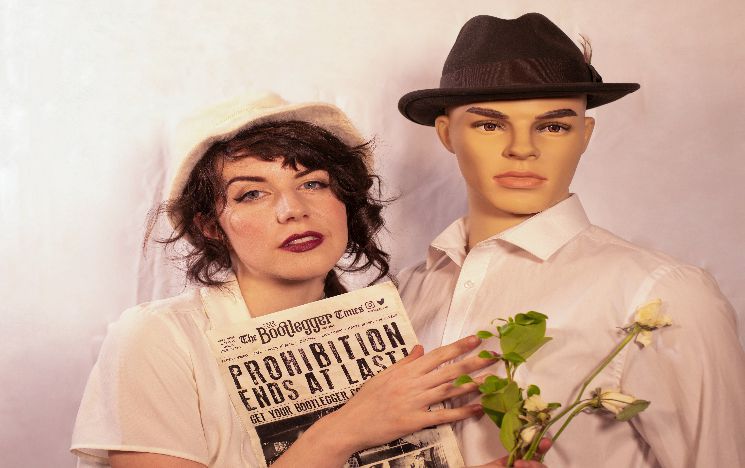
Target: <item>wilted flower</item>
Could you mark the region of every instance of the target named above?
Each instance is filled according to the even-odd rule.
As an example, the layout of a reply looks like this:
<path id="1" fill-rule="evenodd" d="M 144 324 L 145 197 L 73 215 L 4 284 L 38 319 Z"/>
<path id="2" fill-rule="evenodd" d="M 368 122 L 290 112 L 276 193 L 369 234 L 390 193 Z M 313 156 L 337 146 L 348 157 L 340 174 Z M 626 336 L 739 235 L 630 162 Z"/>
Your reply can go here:
<path id="1" fill-rule="evenodd" d="M 538 425 L 532 425 L 524 428 L 520 433 L 520 437 L 522 441 L 525 445 L 529 445 L 540 431 Z"/>
<path id="2" fill-rule="evenodd" d="M 534 412 L 541 411 L 547 408 L 547 404 L 543 401 L 539 394 L 535 394 L 527 398 L 524 402 L 523 408 L 527 411 L 532 411 Z"/>
<path id="3" fill-rule="evenodd" d="M 600 391 L 600 403 L 604 409 L 617 415 L 626 408 L 630 404 L 637 400 L 634 396 L 621 393 L 618 391 L 612 390 L 610 391 Z"/>
<path id="4" fill-rule="evenodd" d="M 671 318 L 660 311 L 662 302 L 661 299 L 653 299 L 638 308 L 635 315 L 634 321 L 638 324 L 645 328 L 654 329 L 673 324 Z"/>
<path id="5" fill-rule="evenodd" d="M 635 341 L 638 343 L 643 347 L 645 347 L 651 344 L 652 340 L 652 332 L 648 330 L 643 330 L 639 332 L 640 333 L 636 336 Z"/>
<path id="6" fill-rule="evenodd" d="M 635 323 L 642 328 L 636 336 L 635 341 L 644 347 L 650 345 L 652 340 L 652 330 L 671 325 L 672 321 L 669 316 L 661 312 L 662 299 L 653 299 L 644 304 L 637 309 L 634 319 Z"/>

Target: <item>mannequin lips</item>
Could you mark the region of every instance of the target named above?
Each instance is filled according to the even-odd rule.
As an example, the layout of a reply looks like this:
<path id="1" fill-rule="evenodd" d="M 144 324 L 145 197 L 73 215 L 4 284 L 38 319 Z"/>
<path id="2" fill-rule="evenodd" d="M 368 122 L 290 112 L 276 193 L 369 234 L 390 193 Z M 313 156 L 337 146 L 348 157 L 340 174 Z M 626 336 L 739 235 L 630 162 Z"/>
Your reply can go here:
<path id="1" fill-rule="evenodd" d="M 495 176 L 494 179 L 498 185 L 506 188 L 525 189 L 540 187 L 547 179 L 544 177 L 531 172 L 527 172 L 509 171 Z"/>
<path id="2" fill-rule="evenodd" d="M 314 249 L 323 243 L 324 237 L 322 234 L 314 231 L 306 231 L 306 232 L 290 235 L 280 246 L 281 249 L 292 252 L 299 253 L 305 252 Z"/>

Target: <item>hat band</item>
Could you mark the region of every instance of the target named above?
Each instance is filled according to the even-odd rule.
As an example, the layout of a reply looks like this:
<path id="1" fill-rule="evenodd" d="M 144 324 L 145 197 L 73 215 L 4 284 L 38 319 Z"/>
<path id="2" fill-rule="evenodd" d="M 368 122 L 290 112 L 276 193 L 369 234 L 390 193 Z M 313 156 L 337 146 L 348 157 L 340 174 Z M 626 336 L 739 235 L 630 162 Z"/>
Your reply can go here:
<path id="1" fill-rule="evenodd" d="M 530 58 L 528 59 L 516 59 L 491 63 L 479 64 L 459 69 L 442 75 L 440 82 L 440 88 L 489 88 L 509 85 L 552 84 L 592 82 L 602 82 L 600 76 L 593 72 L 592 67 L 584 63 L 579 66 L 576 61 L 558 60 L 550 58 Z"/>

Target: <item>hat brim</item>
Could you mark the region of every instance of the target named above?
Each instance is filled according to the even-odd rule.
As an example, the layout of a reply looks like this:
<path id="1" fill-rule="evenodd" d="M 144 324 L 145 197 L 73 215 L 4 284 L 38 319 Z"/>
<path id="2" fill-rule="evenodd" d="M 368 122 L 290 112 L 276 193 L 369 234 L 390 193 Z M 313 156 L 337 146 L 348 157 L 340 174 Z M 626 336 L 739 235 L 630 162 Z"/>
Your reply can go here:
<path id="1" fill-rule="evenodd" d="M 400 112 L 408 119 L 421 125 L 434 126 L 435 120 L 439 115 L 444 115 L 448 108 L 477 102 L 567 97 L 579 95 L 587 95 L 587 109 L 600 106 L 614 101 L 626 95 L 639 89 L 640 85 L 636 83 L 559 83 L 555 85 L 548 84 L 534 85 L 513 85 L 496 88 L 439 88 L 414 91 L 406 94 L 399 100 L 398 107 Z"/>

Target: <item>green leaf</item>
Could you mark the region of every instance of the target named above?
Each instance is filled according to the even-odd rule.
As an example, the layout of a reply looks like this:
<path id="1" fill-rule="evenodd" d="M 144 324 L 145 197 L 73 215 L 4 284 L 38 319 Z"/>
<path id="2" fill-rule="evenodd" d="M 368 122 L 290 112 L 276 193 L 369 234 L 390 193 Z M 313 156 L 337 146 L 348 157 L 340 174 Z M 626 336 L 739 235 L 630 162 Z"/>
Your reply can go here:
<path id="1" fill-rule="evenodd" d="M 484 408 L 484 413 L 494 422 L 497 427 L 501 427 L 504 414 L 504 413 Z"/>
<path id="2" fill-rule="evenodd" d="M 509 382 L 508 384 L 494 393 L 483 395 L 481 401 L 485 410 L 488 409 L 497 412 L 506 413 L 511 410 L 515 409 L 519 409 L 522 400 L 519 388 L 515 382 Z"/>
<path id="3" fill-rule="evenodd" d="M 549 411 L 557 408 L 561 407 L 561 404 L 557 402 L 552 402 L 547 404 L 547 408 Z"/>
<path id="4" fill-rule="evenodd" d="M 497 328 L 500 338 L 507 334 L 509 334 L 511 330 L 515 328 L 516 324 L 513 322 L 509 322 Z"/>
<path id="5" fill-rule="evenodd" d="M 489 375 L 491 376 L 486 377 L 483 383 L 479 386 L 479 390 L 482 394 L 486 394 L 498 392 L 502 389 L 508 384 L 508 380 L 494 375 Z"/>
<path id="6" fill-rule="evenodd" d="M 553 337 L 543 337 L 542 339 L 531 348 L 529 348 L 521 353 L 520 354 L 526 359 L 528 358 L 544 345 L 553 339 L 551 338 Z"/>
<path id="7" fill-rule="evenodd" d="M 540 322 L 532 325 L 509 324 L 503 327 L 509 329 L 501 331 L 500 338 L 501 349 L 502 353 L 516 352 L 524 356 L 524 351 L 532 348 L 544 338 L 545 334 L 545 322 Z"/>
<path id="8" fill-rule="evenodd" d="M 462 375 L 455 379 L 455 380 L 452 385 L 459 386 L 473 382 L 473 380 L 469 375 L 465 374 L 466 375 Z"/>
<path id="9" fill-rule="evenodd" d="M 525 362 L 525 358 L 524 358 L 520 355 L 514 352 L 510 352 L 502 355 L 502 359 L 510 362 L 517 365 L 521 364 L 521 363 Z"/>
<path id="10" fill-rule="evenodd" d="M 534 385 L 530 385 L 527 390 L 527 396 L 530 397 L 534 395 L 540 395 L 540 389 L 538 386 Z"/>
<path id="11" fill-rule="evenodd" d="M 536 324 L 541 322 L 541 320 L 538 320 L 526 314 L 517 314 L 515 317 L 515 323 L 519 325 L 531 325 Z"/>
<path id="12" fill-rule="evenodd" d="M 476 333 L 476 336 L 480 338 L 481 339 L 487 339 L 492 337 L 495 336 L 494 334 L 488 331 L 481 330 Z"/>
<path id="13" fill-rule="evenodd" d="M 540 320 L 545 321 L 548 319 L 548 316 L 539 312 L 535 311 L 530 311 L 525 314 L 526 315 L 536 320 Z"/>
<path id="14" fill-rule="evenodd" d="M 517 436 L 522 425 L 519 418 L 519 412 L 516 408 L 504 414 L 502 421 L 502 425 L 500 427 L 500 440 L 505 449 L 510 453 L 516 445 Z"/>
<path id="15" fill-rule="evenodd" d="M 483 350 L 479 352 L 478 357 L 486 359 L 499 359 L 499 354 L 492 351 Z"/>
<path id="16" fill-rule="evenodd" d="M 506 354 L 512 352 L 519 354 L 526 359 L 552 338 L 545 337 L 546 326 L 546 322 L 542 320 L 536 323 L 527 325 L 512 324 L 509 330 L 500 334 L 500 343 L 502 353 Z"/>
<path id="17" fill-rule="evenodd" d="M 650 402 L 645 400 L 635 400 L 635 401 L 626 406 L 623 410 L 616 415 L 616 420 L 621 421 L 627 421 L 646 409 L 650 404 Z"/>

